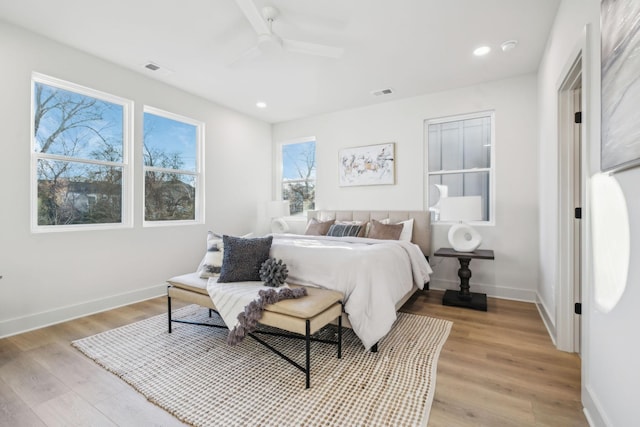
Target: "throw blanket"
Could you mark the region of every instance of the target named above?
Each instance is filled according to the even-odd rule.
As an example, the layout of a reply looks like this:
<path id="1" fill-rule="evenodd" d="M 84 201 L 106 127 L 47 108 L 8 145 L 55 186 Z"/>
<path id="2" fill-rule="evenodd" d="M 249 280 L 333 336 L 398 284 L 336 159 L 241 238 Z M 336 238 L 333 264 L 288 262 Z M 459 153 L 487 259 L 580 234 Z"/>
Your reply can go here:
<path id="1" fill-rule="evenodd" d="M 277 289 L 265 286 L 260 282 L 248 282 L 218 283 L 216 278 L 209 278 L 207 285 L 207 290 L 218 312 L 225 323 L 230 330 L 227 339 L 228 345 L 234 345 L 242 341 L 247 334 L 255 330 L 265 306 L 286 299 L 298 298 L 307 294 L 306 288 L 290 288 L 286 285 Z"/>
<path id="2" fill-rule="evenodd" d="M 421 290 L 427 282 L 432 271 L 419 247 L 411 242 L 360 238 L 294 235 L 281 235 L 275 234 L 270 254 L 272 258 L 282 259 L 289 271 L 288 282 L 302 285 L 313 286 L 340 291 L 345 295 L 344 307 L 353 329 L 367 350 L 389 332 L 397 316 L 395 306 L 415 285 Z"/>

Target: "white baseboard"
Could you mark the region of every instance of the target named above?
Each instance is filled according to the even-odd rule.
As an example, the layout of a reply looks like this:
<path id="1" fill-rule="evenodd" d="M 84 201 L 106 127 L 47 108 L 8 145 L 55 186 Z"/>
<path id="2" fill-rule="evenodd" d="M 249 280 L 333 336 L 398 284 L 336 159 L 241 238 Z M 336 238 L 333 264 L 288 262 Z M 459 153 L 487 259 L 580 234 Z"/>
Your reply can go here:
<path id="1" fill-rule="evenodd" d="M 155 286 L 115 295 L 105 298 L 88 301 L 81 303 L 62 307 L 25 316 L 18 317 L 0 321 L 0 338 L 3 338 L 63 322 L 130 304 L 164 295 L 166 295 L 166 282 Z"/>
<path id="2" fill-rule="evenodd" d="M 602 410 L 599 401 L 593 393 L 590 387 L 587 385 L 583 387 L 582 394 L 583 411 L 588 422 L 591 427 L 609 427 L 613 425 Z"/>
<path id="3" fill-rule="evenodd" d="M 471 292 L 485 293 L 487 296 L 496 298 L 514 300 L 534 303 L 536 299 L 536 292 L 532 290 L 527 290 L 498 286 L 473 282 L 471 285 Z M 442 290 L 454 289 L 459 290 L 459 281 L 437 279 L 432 277 L 429 285 L 429 289 Z"/>
<path id="4" fill-rule="evenodd" d="M 543 303 L 538 293 L 536 293 L 536 299 L 535 303 L 539 313 L 554 345 L 557 347 L 556 338 L 556 331 L 555 324 L 545 305 Z"/>

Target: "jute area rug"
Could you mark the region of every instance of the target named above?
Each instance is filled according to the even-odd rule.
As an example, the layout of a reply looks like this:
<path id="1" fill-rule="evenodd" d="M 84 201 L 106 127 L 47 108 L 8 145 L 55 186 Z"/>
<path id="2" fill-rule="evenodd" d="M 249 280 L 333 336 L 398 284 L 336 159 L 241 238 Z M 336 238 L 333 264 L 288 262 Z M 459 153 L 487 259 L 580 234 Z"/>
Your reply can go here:
<path id="1" fill-rule="evenodd" d="M 426 425 L 434 395 L 437 358 L 451 328 L 452 322 L 400 312 L 391 332 L 379 343 L 379 353 L 367 352 L 351 329 L 344 329 L 342 359 L 337 359 L 335 345 L 311 342 L 311 388 L 305 389 L 305 377 L 303 373 L 249 337 L 233 348 L 225 343 L 228 330 L 175 323 L 173 333 L 167 334 L 167 315 L 161 315 L 73 342 L 74 346 L 97 363 L 120 377 L 151 401 L 186 423 L 196 426 L 403 426 Z M 304 366 L 304 340 L 260 335 L 263 339 Z M 209 319 L 207 309 L 193 305 L 174 311 L 175 318 L 223 324 L 216 314 Z M 335 334 L 336 328 L 328 327 L 319 334 Z"/>

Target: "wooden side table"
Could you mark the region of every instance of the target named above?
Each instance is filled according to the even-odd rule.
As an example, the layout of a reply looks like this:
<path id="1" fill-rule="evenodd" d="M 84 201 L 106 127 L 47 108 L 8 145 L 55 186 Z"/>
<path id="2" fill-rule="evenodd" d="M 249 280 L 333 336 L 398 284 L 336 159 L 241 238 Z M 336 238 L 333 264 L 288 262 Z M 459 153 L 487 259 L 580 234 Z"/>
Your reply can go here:
<path id="1" fill-rule="evenodd" d="M 458 275 L 460 279 L 460 291 L 450 290 L 445 291 L 443 299 L 443 305 L 469 308 L 478 310 L 487 311 L 486 294 L 470 292 L 469 280 L 472 275 L 469 266 L 471 259 L 483 259 L 494 260 L 494 250 L 487 250 L 479 249 L 472 252 L 458 252 L 451 248 L 440 248 L 434 254 L 434 256 L 449 257 L 454 257 L 458 259 L 461 267 L 458 271 Z"/>

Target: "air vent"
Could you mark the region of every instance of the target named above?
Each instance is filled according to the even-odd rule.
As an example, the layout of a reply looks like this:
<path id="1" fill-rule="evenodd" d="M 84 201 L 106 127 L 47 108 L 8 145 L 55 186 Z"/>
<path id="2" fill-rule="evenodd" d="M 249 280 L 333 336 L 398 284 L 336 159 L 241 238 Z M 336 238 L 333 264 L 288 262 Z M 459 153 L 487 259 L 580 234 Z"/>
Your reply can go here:
<path id="1" fill-rule="evenodd" d="M 154 62 L 150 61 L 147 62 L 140 65 L 149 70 L 162 76 L 168 76 L 172 74 L 173 74 L 173 70 L 170 69 L 164 66 L 162 66 Z"/>
<path id="2" fill-rule="evenodd" d="M 384 89 L 373 91 L 371 93 L 372 95 L 377 96 L 384 96 L 389 95 L 393 93 L 393 90 L 390 88 L 386 88 L 388 89 Z"/>

